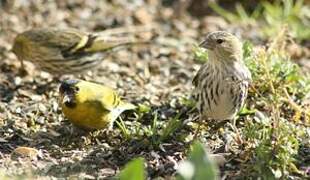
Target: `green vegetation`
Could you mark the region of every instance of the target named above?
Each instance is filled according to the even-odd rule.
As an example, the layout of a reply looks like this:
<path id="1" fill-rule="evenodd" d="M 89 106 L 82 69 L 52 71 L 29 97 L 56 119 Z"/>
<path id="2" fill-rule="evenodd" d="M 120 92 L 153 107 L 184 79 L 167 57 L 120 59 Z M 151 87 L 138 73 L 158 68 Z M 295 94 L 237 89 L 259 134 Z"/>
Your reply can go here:
<path id="1" fill-rule="evenodd" d="M 247 106 L 239 113 L 244 121 L 244 125 L 240 127 L 241 131 L 243 149 L 239 155 L 243 157 L 245 162 L 241 165 L 245 175 L 255 178 L 261 177 L 265 179 L 276 178 L 287 178 L 292 175 L 299 176 L 307 176 L 298 168 L 303 162 L 297 162 L 296 159 L 300 159 L 299 152 L 299 147 L 310 147 L 309 142 L 305 140 L 309 137 L 309 132 L 306 131 L 310 124 L 310 108 L 304 104 L 306 97 L 310 91 L 310 79 L 308 75 L 304 75 L 298 66 L 290 60 L 289 55 L 285 52 L 287 32 L 289 30 L 284 27 L 277 36 L 271 43 L 268 49 L 261 47 L 256 48 L 249 42 L 244 42 L 244 59 L 252 74 L 252 79 Z M 178 115 L 166 123 L 159 125 L 158 113 L 153 114 L 153 122 L 150 128 L 145 129 L 145 133 L 152 139 L 153 145 L 158 145 L 166 140 L 182 124 Z M 203 149 L 196 143 L 192 152 L 189 157 L 189 162 L 194 164 L 195 170 L 197 167 L 197 172 L 179 172 L 179 179 L 192 179 L 192 177 L 201 175 L 199 169 L 208 166 L 209 160 L 205 163 L 202 159 Z M 207 52 L 195 46 L 194 51 L 195 59 L 201 62 L 207 61 Z M 215 177 L 213 167 L 210 172 L 202 171 L 209 175 L 204 174 L 203 177 Z M 140 117 L 145 113 L 150 113 L 150 108 L 143 107 L 149 111 L 139 111 Z M 190 100 L 184 101 L 191 108 Z M 191 178 L 187 177 L 189 173 Z"/>
<path id="2" fill-rule="evenodd" d="M 247 106 L 239 114 L 249 115 L 244 118 L 245 122 L 244 126 L 240 127 L 242 131 L 244 149 L 240 155 L 243 156 L 245 163 L 241 166 L 244 166 L 244 176 L 261 177 L 264 179 L 275 178 L 287 178 L 293 174 L 297 174 L 305 176 L 297 167 L 304 162 L 297 162 L 296 159 L 303 159 L 298 157 L 299 147 L 310 147 L 309 136 L 310 114 L 310 108 L 305 103 L 306 98 L 310 91 L 310 76 L 302 73 L 301 69 L 294 63 L 290 59 L 285 50 L 288 30 L 285 26 L 278 34 L 271 43 L 268 49 L 261 47 L 254 48 L 252 44 L 248 42 L 244 42 L 244 59 L 252 74 L 252 80 Z M 205 61 L 207 54 L 198 48 L 195 54 L 199 61 Z"/>
<path id="3" fill-rule="evenodd" d="M 244 171 L 244 175 L 253 177 L 254 178 L 261 177 L 265 179 L 274 178 L 287 178 L 292 175 L 305 176 L 297 167 L 304 162 L 297 162 L 298 157 L 299 147 L 310 147 L 310 144 L 305 139 L 310 138 L 306 128 L 309 128 L 310 108 L 304 105 L 305 98 L 310 91 L 310 80 L 309 76 L 302 73 L 299 67 L 290 60 L 288 55 L 285 51 L 287 33 L 287 29 L 285 27 L 273 41 L 268 49 L 260 48 L 256 48 L 249 42 L 244 42 L 244 59 L 252 74 L 252 81 L 247 106 L 239 113 L 244 119 L 245 123 L 242 127 L 243 149 L 239 156 L 244 156 L 246 162 L 241 165 Z M 208 158 L 202 158 L 205 153 L 201 145 L 195 143 L 187 161 L 183 165 L 195 167 L 192 172 L 183 172 L 182 167 L 179 173 L 178 179 L 189 179 L 202 177 L 210 179 L 214 179 L 216 170 Z M 158 115 L 155 111 L 153 114 L 153 122 L 151 127 L 145 129 L 145 133 L 152 139 L 153 145 L 158 145 L 166 140 L 181 124 L 178 115 L 170 120 L 165 124 L 159 124 Z M 195 57 L 199 62 L 203 62 L 207 60 L 207 52 L 197 47 L 193 49 Z M 150 108 L 142 107 L 139 113 L 140 119 L 146 113 L 150 113 Z M 206 171 L 199 171 L 205 167 L 211 167 Z M 190 107 L 192 103 L 185 103 Z M 200 161 L 204 159 L 207 161 Z"/>
<path id="4" fill-rule="evenodd" d="M 198 142 L 194 142 L 193 144 L 187 160 L 184 161 L 180 163 L 178 171 L 179 175 L 176 179 L 183 180 L 189 180 L 194 179 L 201 180 L 205 179 L 212 180 L 217 179 L 218 175 L 218 170 L 216 166 L 212 160 L 211 160 L 203 146 L 199 143 Z"/>
<path id="5" fill-rule="evenodd" d="M 310 38 L 310 20 L 309 22 L 310 7 L 306 5 L 303 0 L 292 1 L 294 0 L 281 0 L 270 2 L 266 1 L 262 1 L 256 9 L 250 14 L 244 9 L 242 5 L 238 4 L 236 6 L 236 13 L 231 12 L 222 8 L 218 5 L 214 3 L 210 5 L 212 9 L 231 23 L 237 23 L 243 26 L 254 26 L 256 31 L 257 31 L 265 38 L 276 36 L 281 29 L 282 29 L 283 25 L 287 25 L 289 28 L 290 35 L 300 41 L 306 40 Z"/>
<path id="6" fill-rule="evenodd" d="M 4 31 L 0 35 L 0 54 L 1 60 L 0 77 L 0 144 L 0 179 L 84 179 L 171 179 L 217 179 L 222 175 L 229 179 L 309 179 L 310 123 L 310 76 L 295 62 L 301 59 L 309 63 L 310 15 L 310 6 L 303 0 L 256 1 L 257 7 L 247 6 L 250 1 L 215 1 L 224 6 L 212 3 L 201 9 L 205 17 L 196 16 L 190 11 L 196 11 L 195 7 L 177 7 L 185 5 L 174 1 L 176 6 L 162 6 L 156 1 L 142 1 L 136 4 L 129 1 L 101 1 L 95 4 L 91 2 L 41 1 L 29 0 L 29 3 L 15 3 L 11 10 L 6 10 L 0 5 L 3 14 L 2 23 Z M 24 77 L 18 74 L 19 61 L 9 50 L 16 34 L 32 27 L 48 26 L 81 28 L 90 32 L 117 27 L 141 25 L 148 25 L 151 21 L 156 28 L 154 33 L 142 32 L 138 36 L 152 36 L 152 43 L 139 46 L 124 48 L 121 52 L 111 54 L 96 71 L 85 75 L 85 79 L 111 84 L 127 99 L 138 106 L 137 110 L 125 112 L 114 124 L 113 130 L 101 130 L 89 133 L 78 129 L 65 119 L 58 104 L 58 82 L 53 77 L 40 71 L 27 62 L 30 74 Z M 244 60 L 252 75 L 252 80 L 245 106 L 240 112 L 234 128 L 230 122 L 208 122 L 203 124 L 197 137 L 194 136 L 199 122 L 195 103 L 191 98 L 191 81 L 200 65 L 208 60 L 207 52 L 195 45 L 191 52 L 191 46 L 206 33 L 214 30 L 225 30 L 249 40 L 244 42 Z M 14 149 L 20 146 L 32 147 L 43 153 L 32 159 L 19 155 L 12 157 Z M 219 163 L 220 168 L 214 163 L 206 151 L 205 146 L 213 153 L 224 157 L 224 162 Z M 235 12 L 229 8 L 235 4 Z M 209 12 L 209 5 L 215 11 Z M 218 13 L 221 17 L 215 17 Z"/>
<path id="7" fill-rule="evenodd" d="M 159 120 L 159 113 L 156 111 L 152 112 L 151 107 L 145 106 L 147 105 L 140 104 L 138 110 L 135 115 L 135 118 L 137 123 L 133 126 L 126 126 L 122 119 L 123 118 L 119 118 L 119 121 L 116 122 L 119 128 L 120 128 L 123 135 L 126 139 L 127 141 L 137 139 L 135 140 L 140 140 L 145 138 L 148 139 L 147 143 L 150 147 L 154 147 L 157 148 L 160 144 L 165 142 L 169 137 L 183 125 L 183 123 L 180 119 L 180 117 L 181 113 L 179 113 L 175 116 L 171 118 L 168 119 L 168 121 L 164 122 L 161 120 Z M 150 126 L 143 126 L 140 122 L 145 116 L 151 116 L 152 121 Z"/>
<path id="8" fill-rule="evenodd" d="M 188 160 L 181 162 L 178 168 L 178 175 L 176 179 L 183 180 L 189 180 L 193 179 L 202 180 L 204 179 L 213 180 L 217 179 L 218 175 L 218 170 L 216 166 L 213 161 L 211 161 L 206 151 L 202 145 L 195 141 L 191 147 L 191 150 L 188 157 Z M 120 180 L 145 180 L 144 162 L 143 158 L 138 158 L 129 162 L 121 172 L 119 176 Z"/>
<path id="9" fill-rule="evenodd" d="M 138 159 L 134 159 L 128 163 L 125 167 L 121 172 L 119 176 L 119 179 L 122 180 L 145 180 L 146 178 L 144 167 L 144 162 L 143 158 L 136 158 Z"/>
<path id="10" fill-rule="evenodd" d="M 247 168 L 247 172 L 252 172 L 253 177 L 261 177 L 266 178 L 270 177 L 281 178 L 285 178 L 294 173 L 301 173 L 296 166 L 296 158 L 298 155 L 298 150 L 300 146 L 310 146 L 309 142 L 304 140 L 310 137 L 306 130 L 309 126 L 309 107 L 304 106 L 305 96 L 309 93 L 310 83 L 310 79 L 308 75 L 304 75 L 296 64 L 292 63 L 284 50 L 286 39 L 285 40 L 287 30 L 284 28 L 279 34 L 268 49 L 260 49 L 254 52 L 252 47 L 249 43 L 245 43 L 244 47 L 245 51 L 245 60 L 252 73 L 253 78 L 252 89 L 249 95 L 252 101 L 247 105 L 256 110 L 256 114 L 260 114 L 260 116 L 249 117 L 243 130 L 244 135 L 247 146 L 244 151 L 250 151 L 251 157 Z"/>

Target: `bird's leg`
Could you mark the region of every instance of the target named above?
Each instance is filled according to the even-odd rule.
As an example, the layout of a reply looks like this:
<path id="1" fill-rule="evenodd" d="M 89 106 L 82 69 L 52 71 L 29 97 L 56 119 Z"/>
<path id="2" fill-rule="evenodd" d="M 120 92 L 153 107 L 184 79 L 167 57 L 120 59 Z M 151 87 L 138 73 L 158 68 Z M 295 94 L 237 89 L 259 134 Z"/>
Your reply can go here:
<path id="1" fill-rule="evenodd" d="M 206 122 L 204 121 L 203 120 L 201 114 L 198 121 L 198 126 L 196 130 L 194 135 L 194 139 L 196 139 L 200 133 L 201 127 L 203 122 Z"/>
<path id="2" fill-rule="evenodd" d="M 232 124 L 235 129 L 237 128 L 236 125 L 236 118 L 233 118 L 232 120 Z"/>
<path id="3" fill-rule="evenodd" d="M 232 121 L 231 126 L 232 130 L 236 133 L 236 137 L 237 141 L 239 141 L 240 144 L 242 141 L 242 139 L 239 131 L 236 125 L 236 122 L 237 118 L 233 118 Z"/>
<path id="4" fill-rule="evenodd" d="M 201 122 L 199 122 L 198 126 L 195 132 L 193 139 L 196 139 L 198 136 L 200 132 Z"/>
<path id="5" fill-rule="evenodd" d="M 25 69 L 24 66 L 23 59 L 20 59 L 20 69 Z"/>
<path id="6" fill-rule="evenodd" d="M 60 83 L 61 81 L 61 77 L 57 75 L 58 76 L 53 76 L 52 78 L 52 82 L 55 82 Z"/>
<path id="7" fill-rule="evenodd" d="M 19 58 L 20 62 L 19 74 L 22 76 L 26 76 L 28 73 L 25 68 L 23 61 L 23 59 Z"/>

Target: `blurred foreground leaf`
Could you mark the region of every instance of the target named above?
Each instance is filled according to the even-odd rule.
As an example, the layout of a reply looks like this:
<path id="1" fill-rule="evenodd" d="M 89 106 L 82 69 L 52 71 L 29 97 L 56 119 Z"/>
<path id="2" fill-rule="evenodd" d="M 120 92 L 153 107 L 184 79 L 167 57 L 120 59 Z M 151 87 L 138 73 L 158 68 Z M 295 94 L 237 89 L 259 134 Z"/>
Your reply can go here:
<path id="1" fill-rule="evenodd" d="M 120 180 L 142 180 L 146 179 L 145 175 L 144 166 L 144 159 L 142 158 L 136 158 L 128 163 L 125 167 L 120 173 Z"/>
<path id="2" fill-rule="evenodd" d="M 193 146 L 192 144 L 192 149 L 189 155 L 188 160 L 181 162 L 179 166 L 178 171 L 179 176 L 176 178 L 179 180 L 211 180 L 218 179 L 218 170 L 215 164 L 210 159 L 202 145 L 198 142 L 194 142 Z"/>

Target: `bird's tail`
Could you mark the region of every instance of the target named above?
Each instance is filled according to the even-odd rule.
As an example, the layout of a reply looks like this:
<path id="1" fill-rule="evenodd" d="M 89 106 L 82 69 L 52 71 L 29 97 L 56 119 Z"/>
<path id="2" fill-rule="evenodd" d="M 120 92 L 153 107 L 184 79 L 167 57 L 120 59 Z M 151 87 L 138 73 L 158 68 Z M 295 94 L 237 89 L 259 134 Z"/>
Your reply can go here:
<path id="1" fill-rule="evenodd" d="M 136 106 L 130 103 L 125 102 L 121 102 L 119 105 L 119 108 L 125 110 L 123 111 L 128 110 L 132 110 L 138 108 Z"/>
<path id="2" fill-rule="evenodd" d="M 139 27 L 139 26 L 135 28 L 134 27 L 128 28 L 120 28 L 110 29 L 102 32 L 96 33 L 91 35 L 93 39 L 93 41 L 90 46 L 90 47 L 84 50 L 88 51 L 103 51 L 113 49 L 117 47 L 129 45 L 150 43 L 151 41 L 152 35 L 149 34 L 154 30 L 150 27 L 143 26 Z M 144 33 L 150 33 L 146 36 L 142 36 L 140 35 Z"/>
<path id="3" fill-rule="evenodd" d="M 155 25 L 154 25 L 150 24 L 152 25 L 140 26 L 132 26 L 116 28 L 109 29 L 99 32 L 95 33 L 95 35 L 102 36 L 125 36 L 130 34 L 131 35 L 137 35 L 143 33 L 153 32 L 155 29 Z"/>
<path id="4" fill-rule="evenodd" d="M 111 124 L 110 128 L 112 127 L 113 123 L 121 113 L 127 110 L 132 110 L 136 108 L 136 106 L 130 103 L 125 102 L 121 102 L 117 107 L 118 108 L 114 108 L 111 112 L 110 114 L 111 118 L 112 122 L 111 120 Z"/>

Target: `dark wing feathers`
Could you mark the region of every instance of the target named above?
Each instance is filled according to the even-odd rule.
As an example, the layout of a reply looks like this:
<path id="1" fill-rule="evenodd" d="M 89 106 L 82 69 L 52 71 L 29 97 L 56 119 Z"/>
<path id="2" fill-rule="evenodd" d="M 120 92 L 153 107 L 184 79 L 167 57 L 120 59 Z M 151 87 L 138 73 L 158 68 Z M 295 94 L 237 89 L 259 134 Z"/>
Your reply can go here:
<path id="1" fill-rule="evenodd" d="M 196 87 L 198 87 L 199 81 L 201 81 L 201 76 L 205 75 L 205 74 L 209 72 L 203 72 L 208 70 L 208 68 L 207 64 L 203 64 L 205 65 L 202 65 L 194 77 L 192 81 L 192 84 Z"/>

